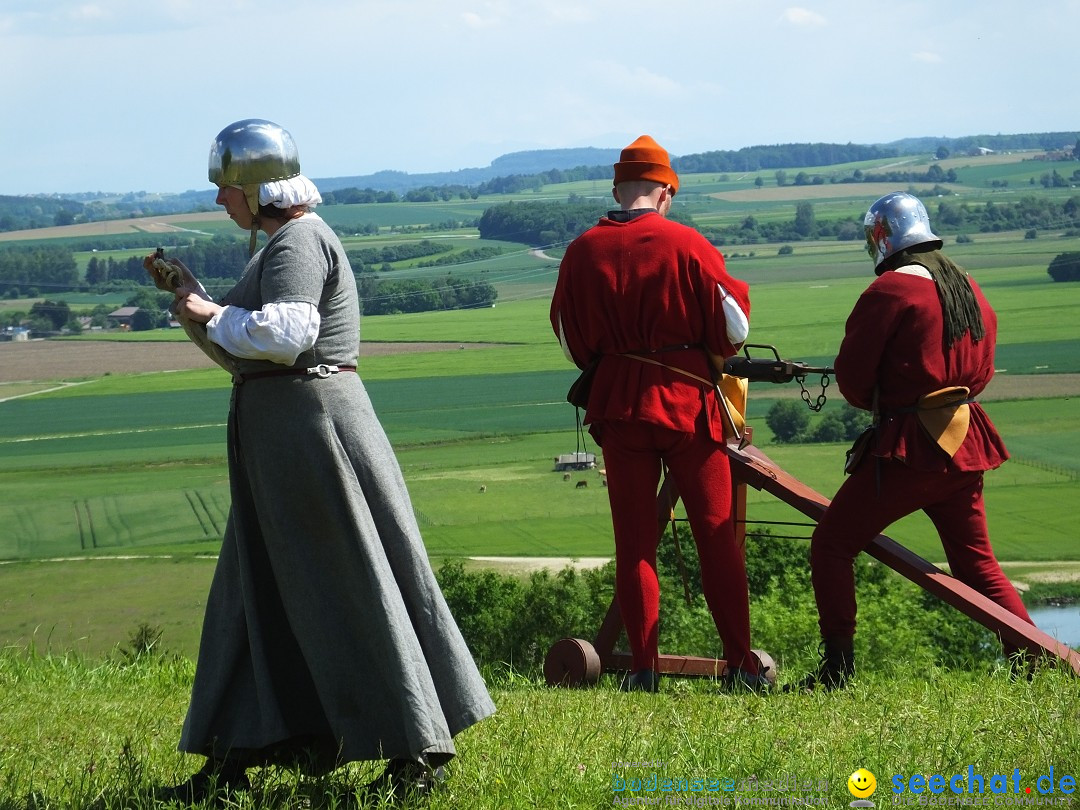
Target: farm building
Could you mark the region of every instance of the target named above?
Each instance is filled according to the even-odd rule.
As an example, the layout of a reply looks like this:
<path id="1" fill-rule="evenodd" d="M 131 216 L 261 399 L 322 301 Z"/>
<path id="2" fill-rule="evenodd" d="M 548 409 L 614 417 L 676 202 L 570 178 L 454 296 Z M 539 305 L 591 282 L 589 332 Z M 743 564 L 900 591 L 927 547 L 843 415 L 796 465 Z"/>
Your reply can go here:
<path id="1" fill-rule="evenodd" d="M 129 306 L 125 306 L 108 313 L 108 317 L 116 321 L 121 327 L 126 329 L 131 327 L 135 313 L 139 311 L 139 307 Z"/>
<path id="2" fill-rule="evenodd" d="M 580 470 L 592 469 L 596 467 L 596 457 L 594 453 L 579 452 L 563 454 L 554 458 L 554 471 Z"/>

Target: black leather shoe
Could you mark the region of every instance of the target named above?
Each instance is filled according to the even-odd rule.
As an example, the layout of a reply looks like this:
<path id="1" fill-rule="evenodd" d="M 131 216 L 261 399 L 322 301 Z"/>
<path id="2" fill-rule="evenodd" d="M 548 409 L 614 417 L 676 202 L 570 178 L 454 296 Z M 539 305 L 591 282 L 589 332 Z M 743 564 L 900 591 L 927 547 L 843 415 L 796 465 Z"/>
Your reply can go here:
<path id="1" fill-rule="evenodd" d="M 745 692 L 764 694 L 773 690 L 774 685 L 767 675 L 769 669 L 765 667 L 758 674 L 751 674 L 739 668 L 730 668 L 724 672 L 720 679 L 720 687 L 722 691 L 734 694 Z"/>
<path id="2" fill-rule="evenodd" d="M 620 684 L 620 690 L 625 692 L 642 691 L 654 693 L 659 691 L 659 673 L 650 669 L 643 669 L 628 674 Z"/>
<path id="3" fill-rule="evenodd" d="M 407 797 L 418 798 L 426 797 L 434 790 L 441 786 L 446 779 L 444 767 L 430 765 L 424 757 L 418 760 L 404 759 L 390 759 L 381 775 L 361 788 L 364 793 L 383 797 L 390 796 L 401 798 Z"/>
<path id="4" fill-rule="evenodd" d="M 203 802 L 212 798 L 224 798 L 237 791 L 250 791 L 250 782 L 244 770 L 239 768 L 220 769 L 209 764 L 185 781 L 175 786 L 160 788 L 154 792 L 154 798 L 159 803 L 189 805 Z"/>
<path id="5" fill-rule="evenodd" d="M 820 658 L 816 671 L 807 675 L 797 683 L 786 686 L 784 691 L 789 692 L 811 691 L 820 688 L 826 691 L 832 691 L 845 688 L 855 675 L 853 639 L 849 637 L 824 639 L 819 646 Z"/>

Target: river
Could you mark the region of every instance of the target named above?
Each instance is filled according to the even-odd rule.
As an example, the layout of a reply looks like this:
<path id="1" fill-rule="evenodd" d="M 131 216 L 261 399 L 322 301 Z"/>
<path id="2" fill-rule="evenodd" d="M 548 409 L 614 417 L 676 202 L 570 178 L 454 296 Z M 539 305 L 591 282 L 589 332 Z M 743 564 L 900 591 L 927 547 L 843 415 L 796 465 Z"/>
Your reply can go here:
<path id="1" fill-rule="evenodd" d="M 1029 608 L 1028 612 L 1037 627 L 1063 643 L 1076 649 L 1080 649 L 1080 603 L 1060 606 L 1042 606 Z"/>

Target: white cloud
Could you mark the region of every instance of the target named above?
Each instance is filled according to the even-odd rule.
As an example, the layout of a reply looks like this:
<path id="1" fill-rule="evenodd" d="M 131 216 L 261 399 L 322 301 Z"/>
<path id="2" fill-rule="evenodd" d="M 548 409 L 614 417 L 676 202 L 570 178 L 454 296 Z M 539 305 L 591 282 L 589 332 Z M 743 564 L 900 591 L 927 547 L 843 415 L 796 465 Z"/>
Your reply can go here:
<path id="1" fill-rule="evenodd" d="M 935 52 L 925 51 L 920 51 L 912 54 L 912 59 L 915 61 L 930 64 L 936 64 L 941 63 L 944 61 L 941 55 Z"/>
<path id="2" fill-rule="evenodd" d="M 77 22 L 91 21 L 104 19 L 110 16 L 100 5 L 88 3 L 70 9 L 67 13 L 68 18 Z"/>
<path id="3" fill-rule="evenodd" d="M 618 91 L 626 91 L 628 99 L 643 95 L 659 96 L 668 98 L 685 96 L 687 92 L 685 87 L 677 81 L 667 76 L 656 73 L 647 68 L 639 66 L 630 68 L 623 64 L 605 60 L 595 60 L 588 65 L 587 73 L 593 81 L 602 81 L 613 87 Z"/>
<path id="4" fill-rule="evenodd" d="M 634 85 L 644 91 L 663 96 L 681 96 L 685 94 L 685 88 L 678 82 L 666 76 L 655 73 L 643 67 L 636 67 L 631 72 L 631 77 Z"/>
<path id="5" fill-rule="evenodd" d="M 462 13 L 462 18 L 468 27 L 480 29 L 490 27 L 497 24 L 498 20 L 493 17 L 484 17 L 477 13 L 472 11 Z"/>
<path id="6" fill-rule="evenodd" d="M 819 27 L 826 25 L 826 18 L 818 13 L 799 7 L 788 7 L 781 16 L 781 19 L 790 24 L 802 27 Z"/>
<path id="7" fill-rule="evenodd" d="M 489 0 L 479 4 L 480 8 L 462 13 L 461 17 L 468 26 L 475 29 L 485 29 L 504 24 L 513 8 L 508 6 L 503 0 Z M 434 15 L 436 10 L 432 9 L 429 13 Z"/>
<path id="8" fill-rule="evenodd" d="M 572 5 L 563 5 L 551 6 L 544 9 L 552 21 L 562 24 L 567 23 L 587 23 L 595 20 L 595 13 L 591 7 L 571 4 Z"/>

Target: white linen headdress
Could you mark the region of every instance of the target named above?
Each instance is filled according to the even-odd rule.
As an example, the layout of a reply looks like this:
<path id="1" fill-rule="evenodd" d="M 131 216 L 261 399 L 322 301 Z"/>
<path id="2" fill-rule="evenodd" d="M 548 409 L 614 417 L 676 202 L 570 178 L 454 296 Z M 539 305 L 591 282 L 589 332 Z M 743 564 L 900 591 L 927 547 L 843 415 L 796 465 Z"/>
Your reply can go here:
<path id="1" fill-rule="evenodd" d="M 271 205 L 283 209 L 298 206 L 304 206 L 313 207 L 322 202 L 322 198 L 317 188 L 312 181 L 302 174 L 298 174 L 288 179 L 271 181 L 261 184 L 259 191 L 259 205 Z"/>

